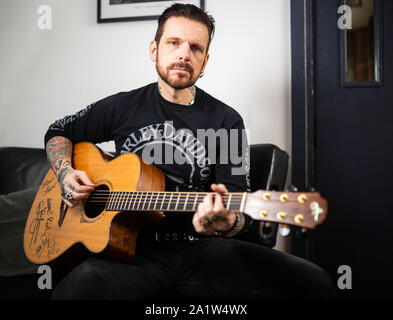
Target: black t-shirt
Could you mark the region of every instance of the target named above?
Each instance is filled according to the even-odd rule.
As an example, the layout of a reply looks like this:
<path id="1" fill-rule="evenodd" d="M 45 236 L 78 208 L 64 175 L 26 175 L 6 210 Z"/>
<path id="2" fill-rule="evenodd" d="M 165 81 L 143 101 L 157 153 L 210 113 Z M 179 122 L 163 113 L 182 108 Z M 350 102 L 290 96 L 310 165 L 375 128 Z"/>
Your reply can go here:
<path id="1" fill-rule="evenodd" d="M 73 115 L 66 116 L 50 126 L 45 136 L 45 145 L 53 136 L 64 136 L 74 143 L 85 141 L 99 143 L 114 140 L 117 156 L 130 152 L 136 153 L 146 162 L 155 165 L 165 174 L 166 191 L 211 191 L 210 187 L 211 183 L 223 183 L 230 192 L 250 191 L 248 168 L 249 164 L 248 158 L 249 152 L 243 121 L 240 115 L 232 108 L 214 98 L 197 87 L 195 103 L 190 106 L 175 104 L 164 99 L 159 92 L 157 83 L 153 83 L 141 88 L 127 92 L 121 92 L 98 101 Z"/>

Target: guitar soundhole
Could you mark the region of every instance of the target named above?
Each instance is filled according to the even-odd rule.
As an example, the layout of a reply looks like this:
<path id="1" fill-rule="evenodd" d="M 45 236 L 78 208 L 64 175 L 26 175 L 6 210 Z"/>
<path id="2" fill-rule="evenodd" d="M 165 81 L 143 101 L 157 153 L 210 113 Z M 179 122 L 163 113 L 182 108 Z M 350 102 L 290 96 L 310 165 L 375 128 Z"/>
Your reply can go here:
<path id="1" fill-rule="evenodd" d="M 86 202 L 85 207 L 85 213 L 88 218 L 94 218 L 100 215 L 105 209 L 105 207 L 107 203 L 109 195 L 109 190 L 108 186 L 104 185 L 100 185 L 95 187 L 95 189 L 90 195 Z"/>

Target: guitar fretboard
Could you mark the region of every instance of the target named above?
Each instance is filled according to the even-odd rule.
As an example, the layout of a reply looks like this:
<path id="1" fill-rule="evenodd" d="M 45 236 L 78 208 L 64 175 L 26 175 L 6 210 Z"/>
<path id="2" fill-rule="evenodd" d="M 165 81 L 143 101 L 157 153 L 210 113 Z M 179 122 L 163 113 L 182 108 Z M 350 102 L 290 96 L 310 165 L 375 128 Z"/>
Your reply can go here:
<path id="1" fill-rule="evenodd" d="M 101 200 L 106 202 L 105 208 L 110 211 L 178 211 L 187 212 L 196 211 L 199 205 L 208 193 L 188 192 L 151 192 L 135 191 L 131 192 L 127 191 L 116 191 L 101 193 L 97 191 L 97 195 L 93 195 L 91 202 L 99 196 Z M 224 205 L 227 210 L 232 211 L 242 211 L 246 195 L 246 193 L 227 193 L 222 195 Z M 213 193 L 213 200 L 214 202 L 215 193 Z"/>

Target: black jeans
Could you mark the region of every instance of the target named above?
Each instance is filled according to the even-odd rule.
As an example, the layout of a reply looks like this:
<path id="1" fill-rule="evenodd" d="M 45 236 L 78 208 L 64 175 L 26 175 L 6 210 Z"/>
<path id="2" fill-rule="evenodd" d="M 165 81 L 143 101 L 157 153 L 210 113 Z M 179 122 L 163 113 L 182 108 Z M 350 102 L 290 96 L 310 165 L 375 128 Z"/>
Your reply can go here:
<path id="1" fill-rule="evenodd" d="M 89 258 L 72 270 L 59 284 L 53 292 L 52 299 L 127 299 L 138 300 L 154 298 L 166 300 L 170 298 L 177 299 L 197 298 L 210 299 L 309 299 L 328 299 L 334 297 L 334 288 L 326 272 L 309 261 L 262 246 L 234 239 L 207 238 L 197 241 L 175 241 L 150 242 L 138 244 L 136 255 L 130 263 L 125 263 L 107 260 L 97 256 Z"/>

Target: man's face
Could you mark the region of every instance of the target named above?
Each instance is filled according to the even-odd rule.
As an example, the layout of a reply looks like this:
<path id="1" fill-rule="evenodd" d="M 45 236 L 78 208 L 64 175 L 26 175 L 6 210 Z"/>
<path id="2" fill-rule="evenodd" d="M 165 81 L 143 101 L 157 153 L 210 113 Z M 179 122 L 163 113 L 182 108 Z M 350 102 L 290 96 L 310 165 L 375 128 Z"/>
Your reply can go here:
<path id="1" fill-rule="evenodd" d="M 158 73 L 162 80 L 175 89 L 184 89 L 192 86 L 196 81 L 205 68 L 209 56 L 207 52 L 209 37 L 207 26 L 201 23 L 181 17 L 172 17 L 167 20 L 164 26 L 164 30 L 160 41 L 158 47 L 156 42 L 152 41 L 150 48 L 151 59 L 156 62 L 156 68 Z"/>

